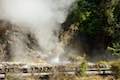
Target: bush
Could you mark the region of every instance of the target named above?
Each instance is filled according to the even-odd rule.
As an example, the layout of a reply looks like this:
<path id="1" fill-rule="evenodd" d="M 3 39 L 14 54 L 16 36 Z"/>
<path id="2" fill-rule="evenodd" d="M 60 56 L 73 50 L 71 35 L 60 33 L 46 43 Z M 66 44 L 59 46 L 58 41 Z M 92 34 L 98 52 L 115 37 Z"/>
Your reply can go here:
<path id="1" fill-rule="evenodd" d="M 78 74 L 81 76 L 85 76 L 86 74 L 87 66 L 88 66 L 86 62 L 82 62 L 80 65 Z"/>
<path id="2" fill-rule="evenodd" d="M 113 62 L 111 65 L 111 69 L 113 72 L 113 74 L 116 79 L 120 79 L 120 61 L 116 61 L 118 62 Z"/>

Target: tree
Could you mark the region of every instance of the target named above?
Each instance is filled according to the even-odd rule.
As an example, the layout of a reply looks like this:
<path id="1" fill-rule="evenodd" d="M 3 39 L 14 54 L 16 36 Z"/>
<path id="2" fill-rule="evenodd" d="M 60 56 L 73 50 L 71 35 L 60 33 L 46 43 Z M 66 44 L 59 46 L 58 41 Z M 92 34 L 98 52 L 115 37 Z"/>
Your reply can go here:
<path id="1" fill-rule="evenodd" d="M 113 50 L 118 50 L 118 47 L 120 50 L 120 32 L 119 34 L 120 28 L 120 1 L 118 0 L 77 0 L 73 5 L 70 11 L 70 13 L 65 23 L 63 23 L 68 25 L 66 26 L 72 25 L 70 24 L 74 24 L 78 27 L 79 31 L 77 33 L 79 37 L 79 33 L 82 33 L 92 38 L 93 40 L 94 43 L 95 41 L 98 45 L 100 44 L 105 50 L 109 47 Z M 116 51 L 119 53 L 120 53 L 120 51 Z"/>
<path id="2" fill-rule="evenodd" d="M 115 8 L 113 12 L 114 18 L 114 23 L 115 27 L 114 28 L 113 27 L 114 31 L 112 35 L 113 40 L 112 41 L 112 45 L 107 48 L 112 52 L 112 53 L 116 55 L 120 55 L 120 2 L 119 0 L 116 4 Z"/>

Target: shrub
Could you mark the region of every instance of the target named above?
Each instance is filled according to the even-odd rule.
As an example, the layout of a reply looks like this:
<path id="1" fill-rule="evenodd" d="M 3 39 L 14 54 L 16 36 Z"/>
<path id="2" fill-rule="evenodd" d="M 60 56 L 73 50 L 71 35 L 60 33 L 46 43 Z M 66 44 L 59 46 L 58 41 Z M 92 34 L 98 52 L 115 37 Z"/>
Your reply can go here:
<path id="1" fill-rule="evenodd" d="M 80 76 L 85 76 L 86 74 L 87 66 L 88 66 L 86 62 L 82 62 L 80 65 L 80 67 L 79 72 L 78 72 Z"/>

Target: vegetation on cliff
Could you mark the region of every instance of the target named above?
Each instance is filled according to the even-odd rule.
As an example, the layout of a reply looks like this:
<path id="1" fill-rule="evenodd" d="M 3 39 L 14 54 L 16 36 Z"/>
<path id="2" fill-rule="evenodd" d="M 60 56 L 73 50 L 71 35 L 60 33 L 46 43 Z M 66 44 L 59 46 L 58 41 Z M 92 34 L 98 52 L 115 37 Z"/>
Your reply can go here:
<path id="1" fill-rule="evenodd" d="M 77 39 L 80 40 L 79 37 L 84 39 L 82 41 L 82 42 L 86 52 L 87 53 L 91 53 L 95 52 L 93 51 L 94 49 L 98 50 L 98 53 L 101 50 L 105 51 L 108 50 L 112 53 L 116 55 L 120 55 L 120 32 L 119 34 L 120 28 L 120 1 L 118 0 L 77 0 L 73 5 L 71 9 L 70 10 L 69 16 L 67 17 L 66 21 L 63 25 L 64 31 L 68 31 L 69 30 L 69 26 L 74 24 L 75 26 L 74 25 L 75 29 L 77 26 L 77 31 L 75 31 L 74 39 L 73 39 L 76 43 L 76 38 L 75 38 L 77 35 Z M 88 49 L 85 48 L 90 48 Z M 87 47 L 86 46 L 87 43 Z"/>

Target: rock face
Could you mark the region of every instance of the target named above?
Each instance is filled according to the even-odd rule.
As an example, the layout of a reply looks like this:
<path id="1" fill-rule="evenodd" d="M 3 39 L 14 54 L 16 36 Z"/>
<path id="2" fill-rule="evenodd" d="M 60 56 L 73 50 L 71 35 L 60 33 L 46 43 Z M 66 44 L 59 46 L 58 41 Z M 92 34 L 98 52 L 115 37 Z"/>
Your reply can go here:
<path id="1" fill-rule="evenodd" d="M 27 29 L 23 28 L 23 29 L 20 27 L 12 24 L 6 21 L 0 20 L 0 62 L 5 61 L 17 61 L 38 62 L 44 62 L 40 59 L 43 58 L 38 54 L 42 54 L 43 56 L 43 53 L 39 53 L 39 51 L 42 51 L 42 49 L 38 44 L 38 42 L 34 35 Z M 92 61 L 103 60 L 110 60 L 115 59 L 120 57 L 117 57 L 110 54 L 107 54 L 104 49 L 101 49 L 104 47 L 98 46 L 98 45 L 96 41 L 92 41 L 93 43 L 92 42 L 91 44 L 91 39 L 88 39 L 90 38 L 84 35 L 78 35 L 78 31 L 77 27 L 74 26 L 76 25 L 72 25 L 66 30 L 64 30 L 60 32 L 60 34 L 59 38 L 61 43 L 62 41 L 65 46 L 66 47 L 71 49 L 66 49 L 66 52 L 71 53 L 74 55 L 77 53 L 83 56 L 85 52 L 87 56 L 90 57 L 90 61 L 92 58 Z M 74 50 L 77 51 L 77 52 L 74 52 Z M 102 44 L 101 42 L 100 44 Z M 99 55 L 99 59 L 98 57 Z"/>
<path id="2" fill-rule="evenodd" d="M 0 62 L 3 61 L 28 61 L 33 62 L 31 61 L 39 62 L 39 61 L 41 62 L 40 56 L 38 55 L 37 55 L 38 53 L 36 52 L 40 50 L 39 44 L 38 46 L 37 41 L 33 34 L 28 31 L 27 29 L 23 28 L 23 29 L 18 26 L 12 24 L 6 21 L 0 20 Z M 23 44 L 25 45 L 22 45 Z"/>
<path id="3" fill-rule="evenodd" d="M 0 61 L 6 61 L 10 58 L 9 51 L 9 47 L 8 38 L 7 40 L 8 35 L 7 32 L 9 31 L 9 27 L 12 26 L 7 22 L 0 20 Z"/>

